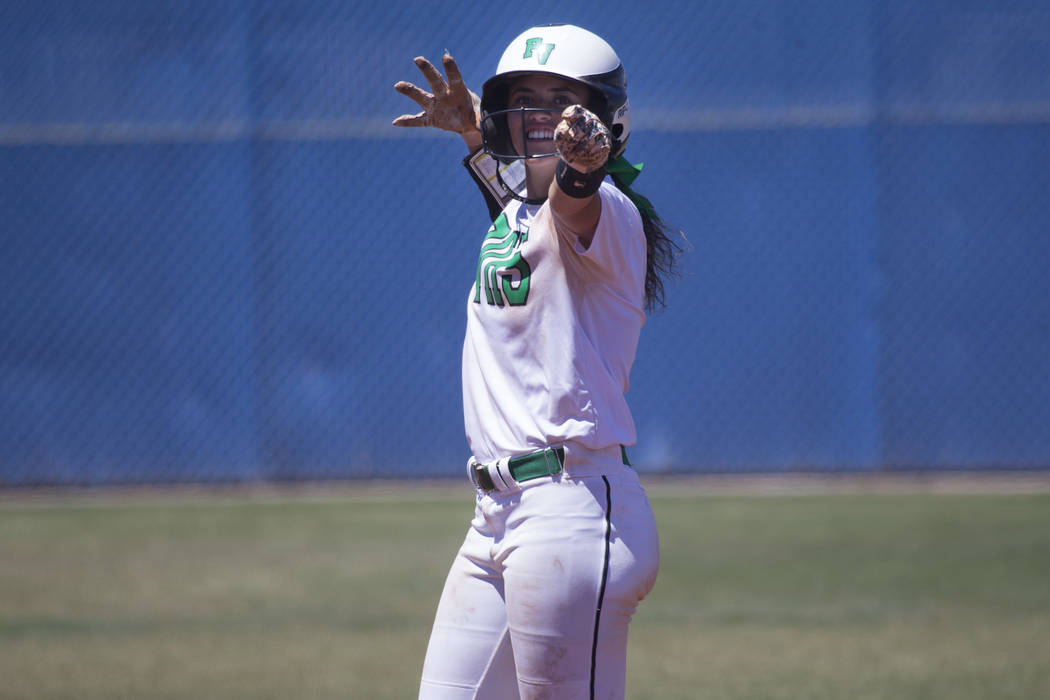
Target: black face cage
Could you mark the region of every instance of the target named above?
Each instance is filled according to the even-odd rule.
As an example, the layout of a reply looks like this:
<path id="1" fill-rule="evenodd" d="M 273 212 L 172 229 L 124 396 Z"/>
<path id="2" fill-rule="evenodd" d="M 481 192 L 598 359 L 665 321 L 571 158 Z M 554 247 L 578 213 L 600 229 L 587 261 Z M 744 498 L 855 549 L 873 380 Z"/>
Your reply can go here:
<path id="1" fill-rule="evenodd" d="M 520 107 L 500 110 L 485 114 L 482 118 L 481 130 L 484 150 L 491 156 L 503 162 L 547 157 L 556 155 L 555 150 L 539 153 L 527 153 L 528 143 L 526 124 L 527 114 L 541 112 L 552 115 L 555 126 L 560 119 L 561 109 Z M 520 114 L 521 143 L 525 144 L 526 153 L 520 154 L 515 150 L 508 117 L 511 114 Z"/>
<path id="2" fill-rule="evenodd" d="M 555 156 L 555 151 L 519 154 L 513 146 L 508 117 L 512 113 L 521 115 L 521 139 L 527 150 L 528 145 L 526 118 L 527 112 L 544 112 L 552 114 L 554 126 L 560 121 L 561 108 L 524 107 L 510 108 L 489 111 L 485 109 L 487 103 L 493 106 L 507 103 L 507 83 L 487 86 L 482 105 L 481 128 L 484 151 L 503 165 L 496 170 L 496 176 L 499 182 L 514 199 L 530 204 L 540 204 L 547 198 L 531 199 L 527 197 L 525 160 Z M 580 80 L 571 79 L 586 87 L 590 94 L 585 107 L 594 113 L 612 130 L 612 117 L 607 96 L 598 88 Z M 622 77 L 622 67 L 608 77 Z"/>
<path id="3" fill-rule="evenodd" d="M 560 120 L 561 109 L 520 107 L 486 113 L 482 116 L 481 127 L 484 151 L 502 164 L 495 172 L 499 183 L 513 198 L 528 204 L 542 204 L 546 198 L 528 198 L 527 193 L 527 172 L 525 166 L 526 160 L 555 156 L 557 152 L 553 149 L 543 152 L 529 153 L 526 119 L 528 112 L 543 112 L 552 115 L 552 129 Z M 527 152 L 521 155 L 515 150 L 508 115 L 519 114 L 521 141 Z"/>

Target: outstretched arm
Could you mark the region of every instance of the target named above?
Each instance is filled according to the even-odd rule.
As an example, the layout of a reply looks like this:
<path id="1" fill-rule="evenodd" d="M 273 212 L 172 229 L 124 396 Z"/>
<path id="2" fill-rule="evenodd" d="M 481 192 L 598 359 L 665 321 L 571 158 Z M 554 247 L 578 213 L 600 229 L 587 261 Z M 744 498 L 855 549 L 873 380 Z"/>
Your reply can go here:
<path id="1" fill-rule="evenodd" d="M 459 134 L 467 146 L 469 155 L 462 162 L 483 196 L 492 221 L 497 216 L 509 199 L 493 174 L 500 164 L 482 152 L 483 141 L 480 129 L 480 98 L 466 87 L 458 66 L 452 56 L 446 53 L 441 60 L 448 80 L 424 57 L 416 57 L 414 61 L 427 80 L 433 92 L 427 92 L 407 81 L 400 81 L 394 85 L 396 91 L 414 100 L 422 109 L 419 113 L 402 115 L 393 120 L 393 125 L 401 127 L 435 127 Z"/>
<path id="2" fill-rule="evenodd" d="M 579 105 L 572 105 L 563 111 L 561 120 L 555 130 L 555 144 L 559 159 L 555 180 L 551 183 L 548 194 L 551 210 L 558 228 L 577 236 L 584 247 L 589 247 L 601 214 L 601 201 L 597 191 L 606 174 L 605 167 L 611 147 L 610 132 L 597 116 Z"/>

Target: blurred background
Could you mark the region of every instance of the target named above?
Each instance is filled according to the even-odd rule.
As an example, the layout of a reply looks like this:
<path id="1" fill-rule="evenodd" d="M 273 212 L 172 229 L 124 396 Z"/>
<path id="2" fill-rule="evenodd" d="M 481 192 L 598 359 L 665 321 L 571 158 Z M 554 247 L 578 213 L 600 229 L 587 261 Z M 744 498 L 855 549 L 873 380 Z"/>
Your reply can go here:
<path id="1" fill-rule="evenodd" d="M 483 201 L 459 163 L 466 149 L 454 134 L 390 127 L 393 117 L 419 109 L 392 89 L 402 78 L 426 86 L 411 58 L 453 53 L 471 89 L 479 92 L 510 39 L 530 25 L 551 22 L 577 23 L 607 38 L 626 65 L 633 116 L 627 159 L 646 164 L 636 186 L 689 241 L 681 278 L 668 284 L 668 306 L 645 327 L 628 394 L 640 435 L 631 459 L 643 473 L 1050 469 L 1050 5 L 1044 0 L 809 0 L 491 3 L 198 0 L 5 0 L 0 15 L 0 486 L 308 480 L 386 476 L 461 476 L 465 457 L 458 362 L 478 247 L 489 223 Z"/>

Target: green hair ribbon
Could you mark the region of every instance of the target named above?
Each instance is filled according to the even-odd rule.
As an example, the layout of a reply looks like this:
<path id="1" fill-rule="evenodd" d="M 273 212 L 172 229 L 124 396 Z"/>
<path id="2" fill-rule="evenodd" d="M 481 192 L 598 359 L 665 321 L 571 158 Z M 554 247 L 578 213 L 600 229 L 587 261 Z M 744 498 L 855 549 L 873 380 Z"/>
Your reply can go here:
<path id="1" fill-rule="evenodd" d="M 641 212 L 647 214 L 649 218 L 655 221 L 660 221 L 648 199 L 631 189 L 630 186 L 641 173 L 644 163 L 634 165 L 630 163 L 622 155 L 607 163 L 606 170 L 629 198 Z"/>

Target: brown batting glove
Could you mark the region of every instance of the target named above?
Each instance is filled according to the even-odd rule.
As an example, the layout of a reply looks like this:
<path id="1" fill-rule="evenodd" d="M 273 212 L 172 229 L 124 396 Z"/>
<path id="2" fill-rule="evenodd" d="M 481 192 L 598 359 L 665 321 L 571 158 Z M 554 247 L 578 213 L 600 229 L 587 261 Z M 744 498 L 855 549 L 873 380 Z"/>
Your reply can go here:
<path id="1" fill-rule="evenodd" d="M 554 137 L 556 150 L 560 158 L 573 169 L 582 173 L 590 173 L 602 168 L 606 163 L 612 145 L 609 130 L 596 115 L 579 105 L 571 105 L 562 112 L 560 123 L 556 127 Z"/>
<path id="2" fill-rule="evenodd" d="M 414 115 L 402 115 L 393 120 L 392 125 L 406 127 L 422 127 L 431 126 L 461 134 L 480 131 L 480 98 L 466 87 L 457 65 L 451 55 L 446 53 L 441 59 L 448 78 L 447 82 L 438 70 L 425 57 L 416 57 L 414 61 L 428 81 L 433 92 L 429 93 L 406 81 L 400 81 L 394 85 L 396 91 L 414 100 L 424 110 Z"/>

